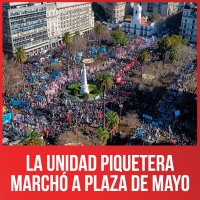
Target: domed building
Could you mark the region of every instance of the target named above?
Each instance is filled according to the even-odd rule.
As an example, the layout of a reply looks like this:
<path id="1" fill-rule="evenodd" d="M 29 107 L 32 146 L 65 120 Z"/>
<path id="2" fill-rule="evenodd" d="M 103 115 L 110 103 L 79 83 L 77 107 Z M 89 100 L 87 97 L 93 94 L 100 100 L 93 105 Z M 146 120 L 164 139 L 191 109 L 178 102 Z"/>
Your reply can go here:
<path id="1" fill-rule="evenodd" d="M 147 17 L 142 16 L 142 6 L 138 3 L 134 6 L 133 15 L 131 19 L 126 19 L 122 24 L 122 30 L 125 32 L 130 33 L 134 35 L 141 36 L 152 36 L 154 34 L 155 30 L 155 22 L 150 22 Z"/>

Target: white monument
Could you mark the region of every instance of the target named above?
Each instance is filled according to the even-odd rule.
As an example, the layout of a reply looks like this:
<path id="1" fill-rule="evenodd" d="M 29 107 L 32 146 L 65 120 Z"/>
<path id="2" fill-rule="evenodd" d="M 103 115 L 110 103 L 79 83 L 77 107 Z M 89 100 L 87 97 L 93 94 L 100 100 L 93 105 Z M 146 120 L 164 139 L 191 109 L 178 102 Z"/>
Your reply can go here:
<path id="1" fill-rule="evenodd" d="M 80 94 L 82 95 L 86 93 L 89 94 L 89 88 L 87 82 L 87 77 L 85 64 L 84 63 L 81 71 L 81 77 L 82 75 L 81 80 L 81 87 Z"/>

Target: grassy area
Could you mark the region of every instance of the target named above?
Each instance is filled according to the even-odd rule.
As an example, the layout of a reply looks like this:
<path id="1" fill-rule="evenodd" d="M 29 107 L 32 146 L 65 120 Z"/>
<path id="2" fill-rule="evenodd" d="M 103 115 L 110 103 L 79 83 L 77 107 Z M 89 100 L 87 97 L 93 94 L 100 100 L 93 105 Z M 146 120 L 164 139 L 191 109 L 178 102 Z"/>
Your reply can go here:
<path id="1" fill-rule="evenodd" d="M 81 99 L 86 99 L 84 100 L 95 98 L 97 96 L 101 95 L 101 91 L 99 90 L 98 89 L 96 85 L 90 84 L 89 85 L 89 94 L 85 93 L 86 94 L 80 94 L 81 84 L 73 84 L 69 86 L 66 90 L 70 95 L 78 97 Z"/>

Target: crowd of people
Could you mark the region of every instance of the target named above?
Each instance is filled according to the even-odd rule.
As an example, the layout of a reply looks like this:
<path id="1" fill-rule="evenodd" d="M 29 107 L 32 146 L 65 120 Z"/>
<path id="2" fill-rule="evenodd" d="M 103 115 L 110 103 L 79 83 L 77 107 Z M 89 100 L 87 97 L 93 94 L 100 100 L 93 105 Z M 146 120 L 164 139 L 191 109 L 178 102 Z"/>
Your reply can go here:
<path id="1" fill-rule="evenodd" d="M 4 115 L 11 113 L 12 119 L 5 121 L 3 128 L 3 136 L 8 144 L 14 141 L 26 138 L 29 129 L 33 129 L 44 137 L 48 143 L 49 139 L 64 133 L 73 128 L 87 127 L 93 125 L 98 126 L 102 126 L 103 121 L 102 112 L 103 103 L 101 99 L 93 101 L 82 101 L 73 97 L 66 92 L 66 88 L 75 83 L 80 83 L 81 75 L 81 64 L 80 60 L 66 58 L 67 51 L 64 47 L 30 58 L 27 62 L 23 64 L 24 86 L 21 92 L 14 95 L 4 94 L 3 99 L 4 111 Z M 144 38 L 136 39 L 129 36 L 130 43 L 126 47 L 114 46 L 106 46 L 106 52 L 100 52 L 101 45 L 89 45 L 84 57 L 87 58 L 95 57 L 95 62 L 87 66 L 87 77 L 89 83 L 95 83 L 97 73 L 104 70 L 108 71 L 112 74 L 114 85 L 106 91 L 106 105 L 111 109 L 119 112 L 119 105 L 123 105 L 122 115 L 129 111 L 135 88 L 135 86 L 129 78 L 137 74 L 141 73 L 141 67 L 137 59 L 138 51 L 143 48 L 154 48 L 157 43 L 155 38 Z M 169 138 L 177 145 L 177 141 L 184 139 L 178 134 L 172 133 L 171 128 L 169 129 L 165 119 L 163 119 L 161 114 L 157 117 L 165 124 L 153 125 L 147 120 L 141 118 L 141 126 L 133 133 L 137 136 L 138 130 L 142 130 L 142 138 L 150 143 L 156 140 L 160 135 Z M 188 70 L 182 72 L 177 82 L 169 87 L 166 94 L 168 100 L 173 101 L 169 94 L 173 89 L 181 90 L 173 87 L 179 87 Z M 164 96 L 155 107 L 159 110 L 168 109 L 165 103 L 166 98 Z M 59 64 L 64 67 L 58 70 L 52 66 Z M 97 49 L 99 53 L 92 54 L 91 49 Z"/>

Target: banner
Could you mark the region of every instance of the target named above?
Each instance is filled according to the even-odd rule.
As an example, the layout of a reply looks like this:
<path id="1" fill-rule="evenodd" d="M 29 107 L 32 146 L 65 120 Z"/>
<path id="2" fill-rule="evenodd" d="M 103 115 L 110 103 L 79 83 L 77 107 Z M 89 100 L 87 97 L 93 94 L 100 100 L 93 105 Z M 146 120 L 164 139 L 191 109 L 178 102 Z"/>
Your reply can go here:
<path id="1" fill-rule="evenodd" d="M 144 118 L 151 121 L 153 120 L 152 116 L 151 116 L 144 114 L 143 113 L 143 118 Z"/>
<path id="2" fill-rule="evenodd" d="M 12 120 L 12 113 L 7 113 L 9 114 L 4 114 L 3 117 L 3 124 L 6 124 L 11 122 Z"/>
<path id="3" fill-rule="evenodd" d="M 180 110 L 176 110 L 175 113 L 175 117 L 181 116 L 180 115 Z"/>
<path id="4" fill-rule="evenodd" d="M 28 102 L 24 102 L 19 100 L 11 99 L 11 105 L 14 106 L 18 106 L 24 108 L 28 108 L 29 107 Z"/>
<path id="5" fill-rule="evenodd" d="M 11 99 L 11 105 L 14 106 L 19 106 L 20 105 L 20 101 L 19 100 Z"/>

